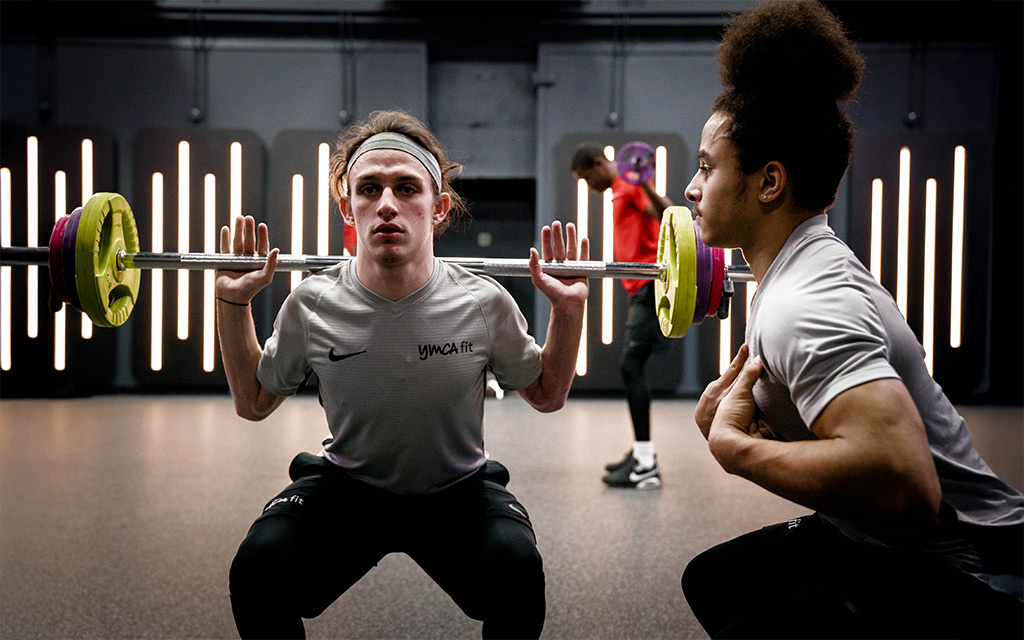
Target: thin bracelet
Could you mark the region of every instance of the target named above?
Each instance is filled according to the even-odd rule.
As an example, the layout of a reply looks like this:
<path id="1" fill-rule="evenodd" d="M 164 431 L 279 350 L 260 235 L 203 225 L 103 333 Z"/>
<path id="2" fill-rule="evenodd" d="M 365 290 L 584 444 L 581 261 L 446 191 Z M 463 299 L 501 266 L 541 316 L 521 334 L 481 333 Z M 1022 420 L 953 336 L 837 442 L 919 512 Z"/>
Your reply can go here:
<path id="1" fill-rule="evenodd" d="M 244 303 L 238 303 L 233 301 L 227 300 L 218 296 L 217 295 L 217 300 L 221 301 L 234 306 L 245 307 L 250 306 L 250 302 Z"/>

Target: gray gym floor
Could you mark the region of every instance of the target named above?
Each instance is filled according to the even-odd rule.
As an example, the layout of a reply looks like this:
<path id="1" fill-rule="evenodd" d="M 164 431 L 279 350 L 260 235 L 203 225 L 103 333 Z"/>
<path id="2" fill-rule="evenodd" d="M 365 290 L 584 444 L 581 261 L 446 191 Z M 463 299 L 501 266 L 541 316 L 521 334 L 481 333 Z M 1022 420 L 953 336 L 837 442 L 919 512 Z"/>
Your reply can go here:
<path id="1" fill-rule="evenodd" d="M 314 397 L 291 398 L 270 419 L 254 425 L 234 416 L 230 398 L 217 396 L 108 396 L 83 399 L 0 401 L 0 638 L 236 638 L 227 596 L 227 573 L 234 551 L 263 504 L 286 484 L 287 463 L 298 450 L 316 451 L 326 431 L 320 407 Z M 516 396 L 486 401 L 485 431 L 489 453 L 512 470 L 511 488 L 530 511 L 545 561 L 548 609 L 545 638 L 705 638 L 680 591 L 679 578 L 687 561 L 707 546 L 807 511 L 721 471 L 692 421 L 693 400 L 656 400 L 653 409 L 653 432 L 665 484 L 659 492 L 606 489 L 600 481 L 604 463 L 620 458 L 632 437 L 624 399 L 572 399 L 562 412 L 537 414 Z M 478 638 L 480 630 L 406 556 L 392 555 L 306 628 L 309 638 Z M 1024 487 L 1024 414 L 1020 407 L 962 407 L 977 446 L 990 465 L 1015 487 Z"/>

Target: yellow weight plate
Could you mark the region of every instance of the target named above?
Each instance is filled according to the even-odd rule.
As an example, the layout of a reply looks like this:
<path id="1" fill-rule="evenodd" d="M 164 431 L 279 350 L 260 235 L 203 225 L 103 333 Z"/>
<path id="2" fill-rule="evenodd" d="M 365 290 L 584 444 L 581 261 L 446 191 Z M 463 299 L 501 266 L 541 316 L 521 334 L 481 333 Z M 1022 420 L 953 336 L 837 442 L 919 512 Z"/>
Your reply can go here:
<path id="1" fill-rule="evenodd" d="M 141 280 L 141 271 L 137 269 L 119 269 L 117 253 L 120 248 L 129 253 L 138 253 L 140 245 L 137 228 L 129 205 L 121 195 L 114 193 L 97 193 L 89 199 L 82 211 L 76 238 L 75 257 L 75 287 L 79 295 L 82 309 L 96 326 L 113 327 L 122 325 L 128 318 L 136 301 Z"/>
<path id="2" fill-rule="evenodd" d="M 666 265 L 662 278 L 655 280 L 655 303 L 661 330 L 667 337 L 684 337 L 692 323 L 697 294 L 696 271 L 696 253 L 695 234 L 690 210 L 682 206 L 671 206 L 664 211 L 659 236 L 658 261 Z"/>

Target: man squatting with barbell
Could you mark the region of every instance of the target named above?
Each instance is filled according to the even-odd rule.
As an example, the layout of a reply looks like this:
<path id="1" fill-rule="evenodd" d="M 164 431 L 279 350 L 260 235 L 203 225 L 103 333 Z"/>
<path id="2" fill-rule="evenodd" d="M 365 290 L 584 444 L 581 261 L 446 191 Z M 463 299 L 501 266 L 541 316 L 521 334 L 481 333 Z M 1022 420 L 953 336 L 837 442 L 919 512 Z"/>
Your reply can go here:
<path id="1" fill-rule="evenodd" d="M 827 225 L 827 217 L 852 151 L 852 124 L 839 104 L 856 93 L 864 62 L 837 19 L 817 2 L 766 3 L 736 18 L 725 32 L 719 56 L 723 86 L 701 135 L 698 171 L 686 190 L 704 241 L 708 246 L 740 248 L 758 283 L 747 324 L 746 341 L 725 374 L 707 387 L 696 408 L 696 421 L 713 455 L 726 471 L 748 479 L 778 495 L 815 510 L 814 514 L 753 532 L 700 553 L 686 568 L 681 585 L 692 611 L 711 637 L 929 637 L 1022 638 L 1023 495 L 997 478 L 973 448 L 966 425 L 927 370 L 920 345 L 890 296 Z"/>
<path id="2" fill-rule="evenodd" d="M 486 376 L 491 371 L 503 387 L 517 390 L 537 411 L 550 412 L 563 406 L 572 383 L 589 286 L 586 279 L 557 279 L 541 271 L 540 260 L 588 260 L 590 244 L 567 223 L 564 240 L 559 221 L 543 229 L 541 253 L 531 248 L 529 264 L 532 282 L 552 303 L 544 348 L 526 333 L 527 323 L 509 293 L 496 282 L 435 258 L 432 241 L 465 207 L 449 182 L 458 165 L 450 162 L 437 139 L 423 123 L 402 112 L 379 112 L 343 133 L 331 165 L 332 189 L 346 224 L 356 227 L 358 247 L 355 258 L 306 278 L 285 300 L 266 345 L 259 347 L 249 301 L 273 279 L 278 249 L 269 250 L 268 228 L 249 217 L 237 219 L 234 238 L 226 227 L 221 230 L 221 252 L 268 255 L 263 271 L 243 273 L 221 271 L 217 273 L 218 329 L 225 371 L 238 414 L 254 421 L 267 417 L 315 371 L 331 437 L 319 455 L 299 454 L 288 469 L 293 482 L 269 503 L 241 543 L 230 570 L 231 603 L 238 631 L 244 637 L 304 637 L 303 618 L 317 616 L 390 552 L 406 552 L 472 618 L 483 621 L 483 637 L 532 638 L 540 635 L 545 616 L 545 582 L 541 559 L 527 511 L 506 488 L 508 469 L 484 454 L 482 424 Z M 423 347 L 452 343 L 462 346 L 454 353 L 421 358 Z"/>

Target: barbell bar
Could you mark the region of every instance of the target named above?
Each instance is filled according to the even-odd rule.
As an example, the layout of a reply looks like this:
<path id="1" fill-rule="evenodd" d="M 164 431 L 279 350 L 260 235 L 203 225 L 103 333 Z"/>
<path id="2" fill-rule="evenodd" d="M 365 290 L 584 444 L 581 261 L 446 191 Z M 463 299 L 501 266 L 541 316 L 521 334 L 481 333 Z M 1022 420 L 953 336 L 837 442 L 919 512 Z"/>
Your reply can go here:
<path id="1" fill-rule="evenodd" d="M 117 327 L 126 321 L 137 299 L 142 269 L 253 271 L 266 265 L 266 256 L 192 253 L 152 253 L 139 251 L 139 238 L 133 215 L 127 201 L 117 193 L 97 193 L 87 203 L 56 223 L 47 247 L 3 247 L 0 251 L 0 265 L 48 265 L 52 288 L 59 299 L 86 314 L 96 326 Z M 552 276 L 566 278 L 654 279 L 659 320 L 664 334 L 680 338 L 692 323 L 698 323 L 708 316 L 727 317 L 733 280 L 748 281 L 754 278 L 746 265 L 724 265 L 721 249 L 712 249 L 700 243 L 699 234 L 686 207 L 668 207 L 663 216 L 657 263 L 602 262 L 598 261 L 541 262 L 542 271 Z M 441 257 L 446 262 L 489 276 L 530 276 L 528 259 L 464 258 Z M 318 272 L 352 257 L 279 254 L 277 270 Z"/>

